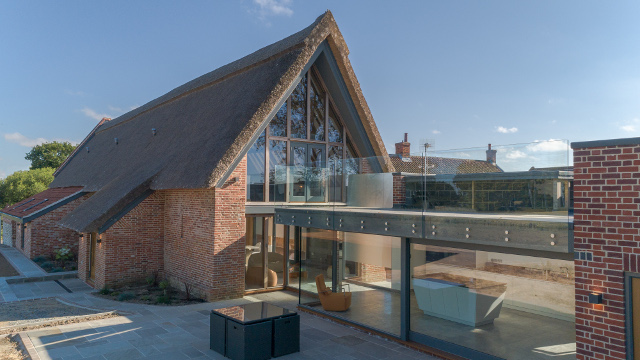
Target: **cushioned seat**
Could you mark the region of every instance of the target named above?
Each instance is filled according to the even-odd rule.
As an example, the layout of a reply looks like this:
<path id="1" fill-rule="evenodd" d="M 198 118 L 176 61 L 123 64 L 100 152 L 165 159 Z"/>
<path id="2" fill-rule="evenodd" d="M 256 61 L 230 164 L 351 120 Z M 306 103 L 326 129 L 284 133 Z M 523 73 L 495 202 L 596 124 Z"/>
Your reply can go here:
<path id="1" fill-rule="evenodd" d="M 351 304 L 352 292 L 344 292 L 334 293 L 326 287 L 324 277 L 321 273 L 320 275 L 316 276 L 316 282 L 318 294 L 321 303 L 324 310 L 329 311 L 344 311 L 348 310 Z"/>
<path id="2" fill-rule="evenodd" d="M 263 267 L 248 267 L 246 272 L 246 276 L 245 280 L 247 285 L 264 286 L 263 271 Z M 272 287 L 276 286 L 278 281 L 278 277 L 276 273 L 272 270 L 268 269 L 267 272 L 267 286 Z"/>

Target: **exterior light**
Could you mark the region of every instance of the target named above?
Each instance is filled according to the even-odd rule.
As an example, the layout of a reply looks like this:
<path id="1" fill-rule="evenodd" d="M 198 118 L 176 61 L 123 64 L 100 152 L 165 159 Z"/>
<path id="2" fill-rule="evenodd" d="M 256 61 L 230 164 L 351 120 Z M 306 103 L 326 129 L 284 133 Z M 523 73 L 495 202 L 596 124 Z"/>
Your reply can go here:
<path id="1" fill-rule="evenodd" d="M 596 292 L 589 294 L 588 301 L 588 303 L 593 304 L 602 304 L 603 302 L 603 295 L 600 293 L 594 293 Z"/>

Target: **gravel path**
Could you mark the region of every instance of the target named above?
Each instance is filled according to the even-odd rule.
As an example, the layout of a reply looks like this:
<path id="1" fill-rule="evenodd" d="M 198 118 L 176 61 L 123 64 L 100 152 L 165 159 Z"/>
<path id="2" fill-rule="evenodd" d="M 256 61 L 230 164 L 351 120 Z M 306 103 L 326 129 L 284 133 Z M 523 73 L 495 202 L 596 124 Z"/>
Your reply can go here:
<path id="1" fill-rule="evenodd" d="M 28 300 L 15 302 L 5 303 L 0 306 L 0 333 L 13 332 L 25 329 L 43 326 L 53 324 L 57 325 L 61 324 L 113 316 L 117 316 L 110 312 L 86 308 L 65 303 L 55 298 L 48 298 L 44 299 Z"/>

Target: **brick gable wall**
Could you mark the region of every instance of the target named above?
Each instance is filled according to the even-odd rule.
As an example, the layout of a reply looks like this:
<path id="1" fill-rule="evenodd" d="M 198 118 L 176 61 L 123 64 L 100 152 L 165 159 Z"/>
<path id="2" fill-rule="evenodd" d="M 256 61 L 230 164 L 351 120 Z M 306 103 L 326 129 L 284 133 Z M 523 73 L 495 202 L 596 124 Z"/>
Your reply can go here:
<path id="1" fill-rule="evenodd" d="M 131 284 L 144 284 L 147 276 L 156 271 L 161 273 L 163 269 L 164 199 L 161 193 L 155 192 L 119 220 L 102 235 L 102 244 L 104 253 L 104 280 L 109 286 Z"/>
<path id="2" fill-rule="evenodd" d="M 575 260 L 577 359 L 626 359 L 625 334 L 625 306 L 624 271 L 640 271 L 638 255 L 640 251 L 640 145 L 574 148 L 574 243 L 575 251 L 590 253 L 593 259 Z M 592 292 L 603 293 L 604 304 L 600 305 L 588 304 L 588 295 Z"/>
<path id="3" fill-rule="evenodd" d="M 155 192 L 131 210 L 100 236 L 101 242 L 97 244 L 95 258 L 95 278 L 92 284 L 95 288 L 114 287 L 132 284 L 145 284 L 145 278 L 154 272 L 162 273 L 163 268 L 164 200 L 163 194 Z M 90 234 L 84 234 L 79 243 L 79 254 L 78 273 L 80 278 L 85 281 L 91 283 L 89 279 L 90 263 Z"/>
<path id="4" fill-rule="evenodd" d="M 91 195 L 85 195 L 35 219 L 29 223 L 29 232 L 25 233 L 25 254 L 32 259 L 41 255 L 50 255 L 56 250 L 63 247 L 70 247 L 75 255 L 78 253 L 78 241 L 80 234 L 75 231 L 63 227 L 58 224 L 60 220 L 88 198 Z"/>

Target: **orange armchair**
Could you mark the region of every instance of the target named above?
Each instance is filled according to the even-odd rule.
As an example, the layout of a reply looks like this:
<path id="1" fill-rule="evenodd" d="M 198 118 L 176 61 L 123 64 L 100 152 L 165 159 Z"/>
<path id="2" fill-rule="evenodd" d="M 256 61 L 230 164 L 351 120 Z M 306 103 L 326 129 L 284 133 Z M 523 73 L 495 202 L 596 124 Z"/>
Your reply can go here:
<path id="1" fill-rule="evenodd" d="M 344 311 L 348 310 L 351 304 L 352 292 L 344 292 L 334 293 L 326 287 L 324 277 L 321 273 L 320 275 L 316 276 L 316 282 L 318 294 L 321 303 L 324 310 L 329 311 Z"/>

